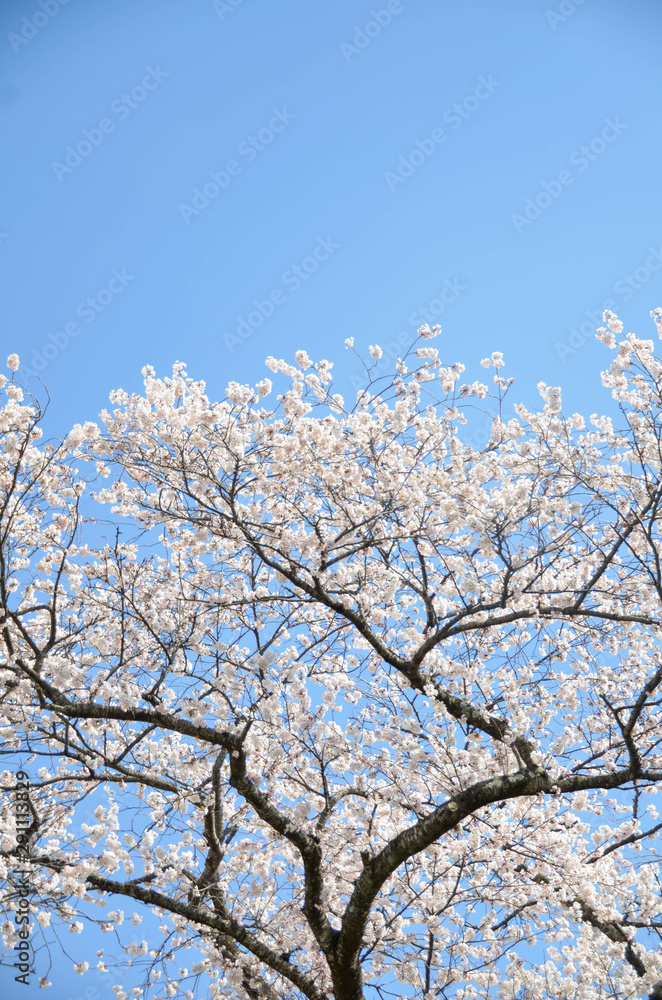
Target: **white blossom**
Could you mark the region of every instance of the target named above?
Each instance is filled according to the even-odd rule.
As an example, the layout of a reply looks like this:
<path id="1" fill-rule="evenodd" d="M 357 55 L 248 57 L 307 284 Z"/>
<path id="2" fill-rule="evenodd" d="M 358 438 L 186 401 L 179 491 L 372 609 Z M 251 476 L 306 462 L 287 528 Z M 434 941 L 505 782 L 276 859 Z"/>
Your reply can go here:
<path id="1" fill-rule="evenodd" d="M 267 367 L 286 383 L 266 405 L 273 383 L 231 384 L 218 400 L 178 362 L 164 378 L 147 365 L 142 392 L 115 391 L 99 423 L 75 424 L 59 444 L 41 438 L 37 405 L 4 376 L 0 409 L 0 585 L 0 739 L 25 771 L 5 767 L 0 784 L 0 885 L 5 949 L 15 949 L 21 790 L 41 824 L 29 858 L 31 920 L 49 949 L 93 923 L 112 938 L 96 953 L 98 975 L 110 972 L 118 1000 L 141 995 L 152 982 L 161 996 L 334 995 L 334 972 L 320 943 L 340 935 L 353 996 L 382 982 L 396 995 L 586 1000 L 654 994 L 661 986 L 658 810 L 650 797 L 661 785 L 662 595 L 662 359 L 608 311 L 598 337 L 615 350 L 602 381 L 606 404 L 595 414 L 563 416 L 561 388 L 539 381 L 542 408 L 511 402 L 501 351 L 482 359 L 494 378 L 460 384 L 465 366 L 423 344 L 388 367 L 380 347 L 371 345 L 357 402 L 345 404 L 328 361 L 267 359 Z M 158 916 L 158 942 L 132 939 L 144 917 Z M 368 907 L 347 912 L 367 888 Z M 545 956 L 528 947 L 544 938 Z M 423 341 L 440 331 L 421 327 Z"/>

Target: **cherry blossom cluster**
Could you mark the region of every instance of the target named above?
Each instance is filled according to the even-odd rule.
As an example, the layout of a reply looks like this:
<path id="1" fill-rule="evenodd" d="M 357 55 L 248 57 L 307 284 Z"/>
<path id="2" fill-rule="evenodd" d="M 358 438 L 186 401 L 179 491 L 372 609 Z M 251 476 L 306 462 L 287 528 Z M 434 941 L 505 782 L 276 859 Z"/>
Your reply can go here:
<path id="1" fill-rule="evenodd" d="M 331 364 L 298 351 L 293 362 L 268 358 L 270 375 L 253 387 L 232 382 L 220 402 L 179 361 L 163 379 L 147 366 L 142 393 L 114 392 L 99 421 L 76 425 L 63 442 L 41 442 L 41 404 L 21 386 L 19 358 L 12 354 L 0 383 L 0 737 L 33 768 L 30 836 L 35 936 L 64 925 L 75 936 L 93 921 L 123 948 L 117 999 L 212 996 L 356 1000 L 376 989 L 425 998 L 525 1000 L 662 997 L 660 841 L 655 795 L 662 781 L 662 360 L 608 312 L 597 337 L 615 354 L 601 381 L 610 394 L 605 415 L 564 414 L 560 388 L 539 382 L 540 409 L 510 404 L 500 351 L 481 361 L 494 382 L 462 381 L 465 365 L 441 359 L 428 326 L 388 381 L 380 375 L 350 403 L 334 389 Z M 12 774 L 4 772 L 0 797 L 0 883 L 7 914 L 15 909 L 16 828 L 11 807 Z M 462 436 L 476 405 L 493 407 L 491 438 L 480 450 Z M 160 941 L 131 936 L 143 918 L 156 922 Z M 6 949 L 16 943 L 16 927 L 9 918 L 2 927 Z M 373 372 L 382 350 L 372 344 L 365 370 Z M 111 968 L 110 948 L 97 953 L 97 969 Z M 652 316 L 662 337 L 662 310 Z M 74 965 L 83 977 L 94 962 Z"/>

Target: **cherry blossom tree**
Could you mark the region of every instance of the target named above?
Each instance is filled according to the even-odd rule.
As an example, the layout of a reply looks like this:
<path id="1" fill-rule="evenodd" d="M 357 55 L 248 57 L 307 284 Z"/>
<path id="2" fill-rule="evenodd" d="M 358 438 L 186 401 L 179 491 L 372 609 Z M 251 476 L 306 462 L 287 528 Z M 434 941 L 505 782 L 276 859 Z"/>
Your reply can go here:
<path id="1" fill-rule="evenodd" d="M 637 339 L 609 312 L 598 336 L 616 355 L 603 377 L 614 416 L 563 415 L 560 390 L 540 383 L 542 407 L 510 406 L 499 352 L 484 360 L 494 385 L 462 384 L 463 365 L 442 365 L 427 326 L 392 378 L 377 378 L 378 346 L 366 365 L 371 382 L 352 407 L 333 391 L 330 364 L 297 352 L 295 365 L 267 359 L 281 393 L 266 379 L 253 388 L 232 383 L 219 403 L 177 363 L 167 379 L 146 368 L 143 395 L 115 392 L 99 424 L 76 425 L 63 442 L 43 442 L 41 404 L 21 386 L 15 354 L 2 381 L 0 472 L 0 723 L 3 746 L 30 776 L 21 822 L 14 770 L 2 773 L 0 873 L 8 951 L 18 942 L 18 867 L 30 872 L 32 938 L 96 923 L 124 948 L 115 961 L 144 977 L 138 994 L 118 985 L 117 996 L 351 999 L 394 997 L 530 1000 L 662 997 L 662 893 L 655 795 L 662 781 L 662 366 L 651 341 Z M 159 924 L 149 943 L 121 927 L 125 907 Z M 468 443 L 475 408 L 491 412 L 491 438 L 483 448 Z M 105 949 L 96 952 L 99 969 L 112 962 Z M 662 309 L 651 314 L 662 337 Z"/>

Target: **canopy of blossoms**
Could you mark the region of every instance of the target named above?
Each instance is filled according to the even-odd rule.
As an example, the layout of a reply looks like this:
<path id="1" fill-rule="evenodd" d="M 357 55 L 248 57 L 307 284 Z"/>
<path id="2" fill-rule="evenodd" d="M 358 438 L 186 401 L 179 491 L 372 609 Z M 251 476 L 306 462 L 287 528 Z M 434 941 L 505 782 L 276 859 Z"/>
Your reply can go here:
<path id="1" fill-rule="evenodd" d="M 441 363 L 428 327 L 392 379 L 374 381 L 351 405 L 334 391 L 329 362 L 267 360 L 282 393 L 267 379 L 252 387 L 230 383 L 224 401 L 212 402 L 179 362 L 165 379 L 146 368 L 143 395 L 116 392 L 98 424 L 76 425 L 63 442 L 43 442 L 39 401 L 22 387 L 16 354 L 0 384 L 0 738 L 30 776 L 29 791 L 18 796 L 15 771 L 5 770 L 0 793 L 0 876 L 7 952 L 19 942 L 17 868 L 30 870 L 32 938 L 96 922 L 111 936 L 116 963 L 140 972 L 139 995 L 120 985 L 116 996 L 350 999 L 396 996 L 464 1000 L 587 1000 L 662 997 L 662 908 L 656 792 L 662 781 L 662 361 L 608 312 L 598 336 L 615 355 L 603 378 L 618 417 L 564 415 L 560 390 L 541 383 L 542 408 L 510 407 L 500 353 L 484 361 L 493 385 L 462 384 L 463 365 Z M 134 939 L 124 923 L 124 906 L 158 919 L 158 940 Z M 474 408 L 491 408 L 491 440 L 478 449 L 466 440 Z M 77 971 L 111 963 L 104 949 Z M 662 336 L 662 309 L 652 315 Z"/>

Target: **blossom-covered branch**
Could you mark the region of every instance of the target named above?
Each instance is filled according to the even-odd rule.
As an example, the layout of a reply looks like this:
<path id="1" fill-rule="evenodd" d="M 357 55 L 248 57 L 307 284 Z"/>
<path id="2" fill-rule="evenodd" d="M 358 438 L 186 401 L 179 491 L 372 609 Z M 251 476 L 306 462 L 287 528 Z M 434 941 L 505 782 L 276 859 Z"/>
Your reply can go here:
<path id="1" fill-rule="evenodd" d="M 41 404 L 21 386 L 16 355 L 0 387 L 0 731 L 7 751 L 33 769 L 21 833 L 13 809 L 14 777 L 2 773 L 0 883 L 9 913 L 18 907 L 17 859 L 31 871 L 33 935 L 61 921 L 77 932 L 92 920 L 121 939 L 127 958 L 118 1000 L 127 1000 L 139 969 L 148 1000 L 194 996 L 196 977 L 207 977 L 209 997 L 359 1000 L 379 992 L 463 1000 L 525 996 L 528 1000 L 660 997 L 662 904 L 658 872 L 659 820 L 654 797 L 662 783 L 662 365 L 649 341 L 635 338 L 608 312 L 598 338 L 617 354 L 603 377 L 610 415 L 564 415 L 560 390 L 540 382 L 541 408 L 510 405 L 500 352 L 482 361 L 493 382 L 463 381 L 464 365 L 442 363 L 427 326 L 407 358 L 348 403 L 333 387 L 330 362 L 267 360 L 272 376 L 253 387 L 232 383 L 219 403 L 177 363 L 165 379 L 146 367 L 143 394 L 115 393 L 100 422 L 75 426 L 63 442 L 43 442 Z M 104 911 L 110 899 L 136 901 L 164 941 L 126 940 L 122 910 Z M 474 408 L 492 407 L 491 441 L 479 451 L 464 439 Z M 5 947 L 16 944 L 16 925 L 5 922 Z"/>

